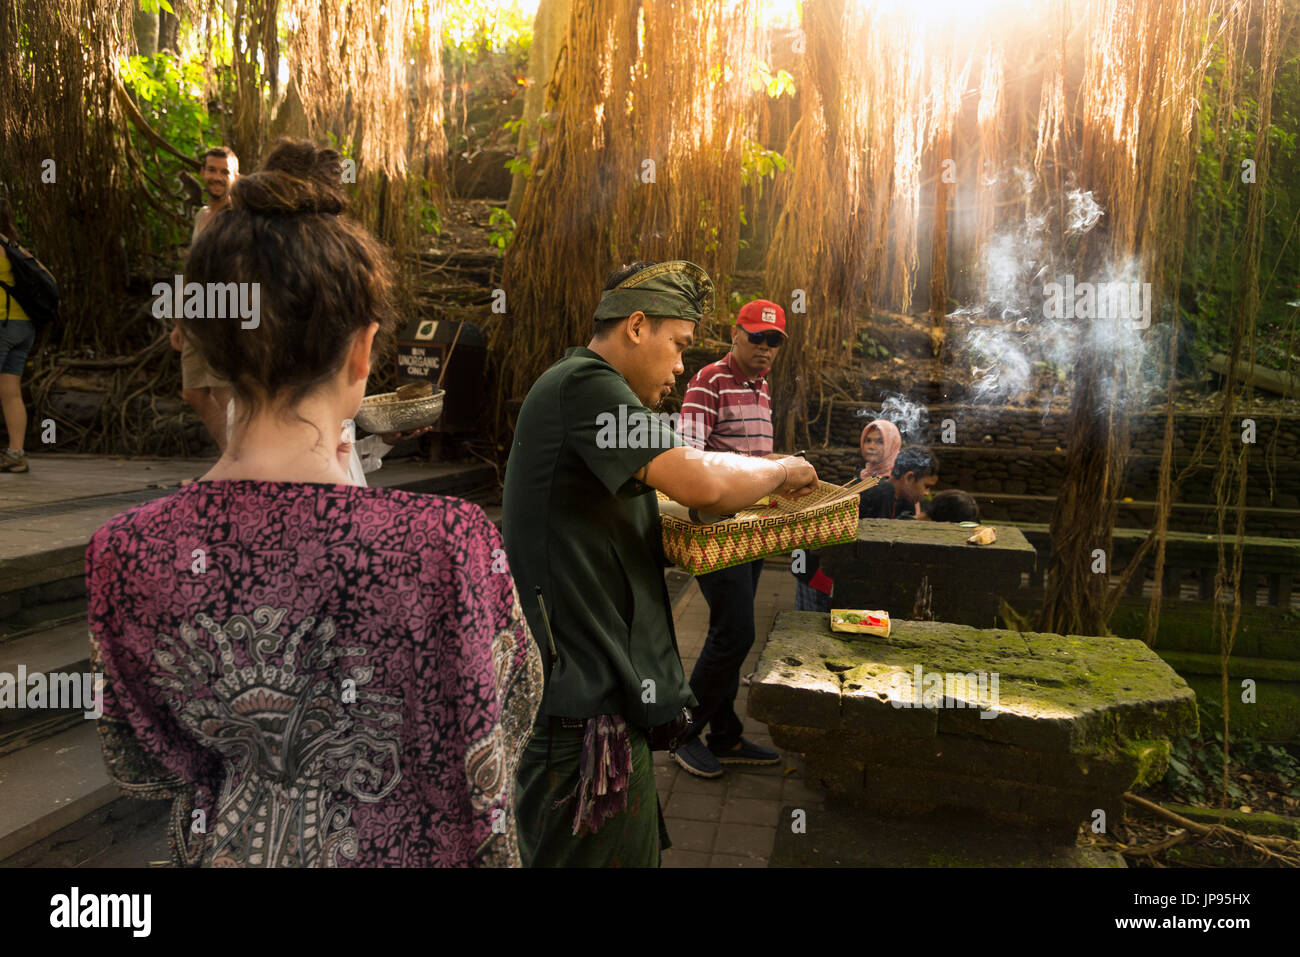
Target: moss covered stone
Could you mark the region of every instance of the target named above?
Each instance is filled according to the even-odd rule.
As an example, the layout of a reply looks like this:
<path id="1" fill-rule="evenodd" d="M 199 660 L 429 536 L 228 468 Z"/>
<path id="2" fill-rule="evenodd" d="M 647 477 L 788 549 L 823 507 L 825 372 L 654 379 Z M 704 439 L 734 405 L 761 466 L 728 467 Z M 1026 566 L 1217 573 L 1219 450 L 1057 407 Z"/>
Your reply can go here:
<path id="1" fill-rule="evenodd" d="M 1051 841 L 1070 843 L 1079 823 L 1104 814 L 1110 820 L 1122 813 L 1120 796 L 1127 788 L 1156 781 L 1168 767 L 1168 736 L 1196 732 L 1196 702 L 1189 685 L 1143 643 L 1124 639 L 1021 633 L 936 622 L 896 622 L 890 638 L 832 634 L 826 614 L 786 613 L 777 617 L 750 691 L 749 714 L 768 723 L 777 745 L 807 754 L 809 778 L 827 788 L 828 800 L 875 814 L 894 815 L 973 813 Z"/>
<path id="2" fill-rule="evenodd" d="M 918 729 L 980 737 L 1033 750 L 1099 754 L 1129 741 L 1164 738 L 1197 730 L 1196 698 L 1187 683 L 1141 642 L 1128 639 L 1024 633 L 935 622 L 895 622 L 890 638 L 832 634 L 825 614 L 795 612 L 778 615 L 759 665 L 751 694 L 750 713 L 771 724 L 881 731 L 896 723 L 909 735 Z M 984 676 L 984 695 L 976 681 L 943 682 L 944 707 L 924 707 L 929 676 Z M 817 709 L 817 721 L 807 720 L 809 706 Z"/>

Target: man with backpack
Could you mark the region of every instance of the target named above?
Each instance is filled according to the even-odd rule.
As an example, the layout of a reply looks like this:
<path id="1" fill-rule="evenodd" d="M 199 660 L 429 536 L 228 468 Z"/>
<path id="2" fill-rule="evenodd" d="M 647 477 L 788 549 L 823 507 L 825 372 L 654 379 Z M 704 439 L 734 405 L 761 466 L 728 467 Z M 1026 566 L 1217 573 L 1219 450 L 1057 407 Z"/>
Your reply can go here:
<path id="1" fill-rule="evenodd" d="M 27 422 L 27 414 L 21 391 L 21 379 L 29 353 L 34 343 L 37 324 L 53 320 L 57 310 L 58 292 L 54 278 L 28 251 L 20 247 L 11 206 L 6 192 L 0 191 L 0 405 L 8 434 L 8 447 L 0 452 L 0 472 L 27 473 L 30 465 L 23 449 Z"/>

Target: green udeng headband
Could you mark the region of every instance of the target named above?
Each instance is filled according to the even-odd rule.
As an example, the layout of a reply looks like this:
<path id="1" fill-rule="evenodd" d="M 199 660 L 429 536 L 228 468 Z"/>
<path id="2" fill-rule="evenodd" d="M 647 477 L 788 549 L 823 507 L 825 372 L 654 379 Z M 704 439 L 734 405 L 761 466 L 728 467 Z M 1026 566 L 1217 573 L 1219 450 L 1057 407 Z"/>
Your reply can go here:
<path id="1" fill-rule="evenodd" d="M 615 288 L 604 292 L 594 315 L 595 320 L 624 318 L 638 311 L 650 316 L 666 316 L 684 319 L 698 323 L 703 316 L 712 310 L 713 284 L 706 271 L 701 267 L 688 261 L 672 261 L 657 264 L 639 271 Z"/>

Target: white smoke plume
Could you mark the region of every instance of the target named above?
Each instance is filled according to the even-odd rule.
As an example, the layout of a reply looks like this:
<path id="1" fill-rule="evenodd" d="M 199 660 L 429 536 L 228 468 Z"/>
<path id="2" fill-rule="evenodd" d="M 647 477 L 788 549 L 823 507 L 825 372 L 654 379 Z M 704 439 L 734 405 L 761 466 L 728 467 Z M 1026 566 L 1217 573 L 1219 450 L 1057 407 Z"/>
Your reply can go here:
<path id="1" fill-rule="evenodd" d="M 1069 389 L 1071 369 L 1086 355 L 1106 354 L 1122 362 L 1123 373 L 1113 394 L 1101 397 L 1101 407 L 1125 407 L 1143 400 L 1155 383 L 1143 363 L 1147 348 L 1154 347 L 1166 329 L 1151 325 L 1150 287 L 1133 262 L 1115 264 L 1099 275 L 1082 275 L 1073 269 L 1070 252 L 1080 238 L 1104 220 L 1105 212 L 1091 192 L 1071 187 L 1066 195 L 1060 230 L 1066 238 L 1066 249 L 1054 249 L 1048 214 L 1055 206 L 1029 172 L 1016 166 L 998 178 L 1030 198 L 1022 222 L 1001 227 L 982 249 L 980 267 L 983 283 L 981 301 L 964 306 L 948 316 L 968 322 L 964 335 L 954 336 L 956 354 L 972 373 L 971 396 L 976 402 L 995 404 L 1031 397 L 1039 374 L 1054 372 L 1046 402 Z M 1145 303 L 1145 315 L 1129 314 L 1136 303 Z"/>
<path id="2" fill-rule="evenodd" d="M 913 402 L 900 393 L 886 393 L 879 412 L 863 409 L 857 411 L 856 415 L 871 419 L 880 418 L 892 422 L 899 430 L 905 444 L 915 443 L 922 440 L 924 430 L 930 419 L 928 408 L 922 404 Z"/>

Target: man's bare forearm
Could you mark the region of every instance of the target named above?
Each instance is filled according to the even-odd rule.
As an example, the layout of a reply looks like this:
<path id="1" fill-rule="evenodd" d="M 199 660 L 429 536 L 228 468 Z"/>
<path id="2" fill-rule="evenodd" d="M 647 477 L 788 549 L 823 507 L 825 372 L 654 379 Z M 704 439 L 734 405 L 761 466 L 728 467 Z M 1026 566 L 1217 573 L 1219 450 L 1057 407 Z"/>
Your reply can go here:
<path id="1" fill-rule="evenodd" d="M 753 504 L 765 496 L 773 493 L 785 484 L 788 469 L 773 460 L 723 452 L 701 452 L 701 464 L 708 469 L 718 483 L 715 500 L 694 507 L 711 512 L 730 513 Z"/>
<path id="2" fill-rule="evenodd" d="M 779 461 L 730 453 L 679 448 L 668 451 L 652 460 L 643 473 L 643 481 L 684 505 L 707 511 L 729 513 L 753 504 L 764 496 L 783 489 L 795 476 L 791 476 L 792 462 L 806 483 L 809 476 L 815 486 L 815 473 L 801 460 L 790 459 Z"/>

